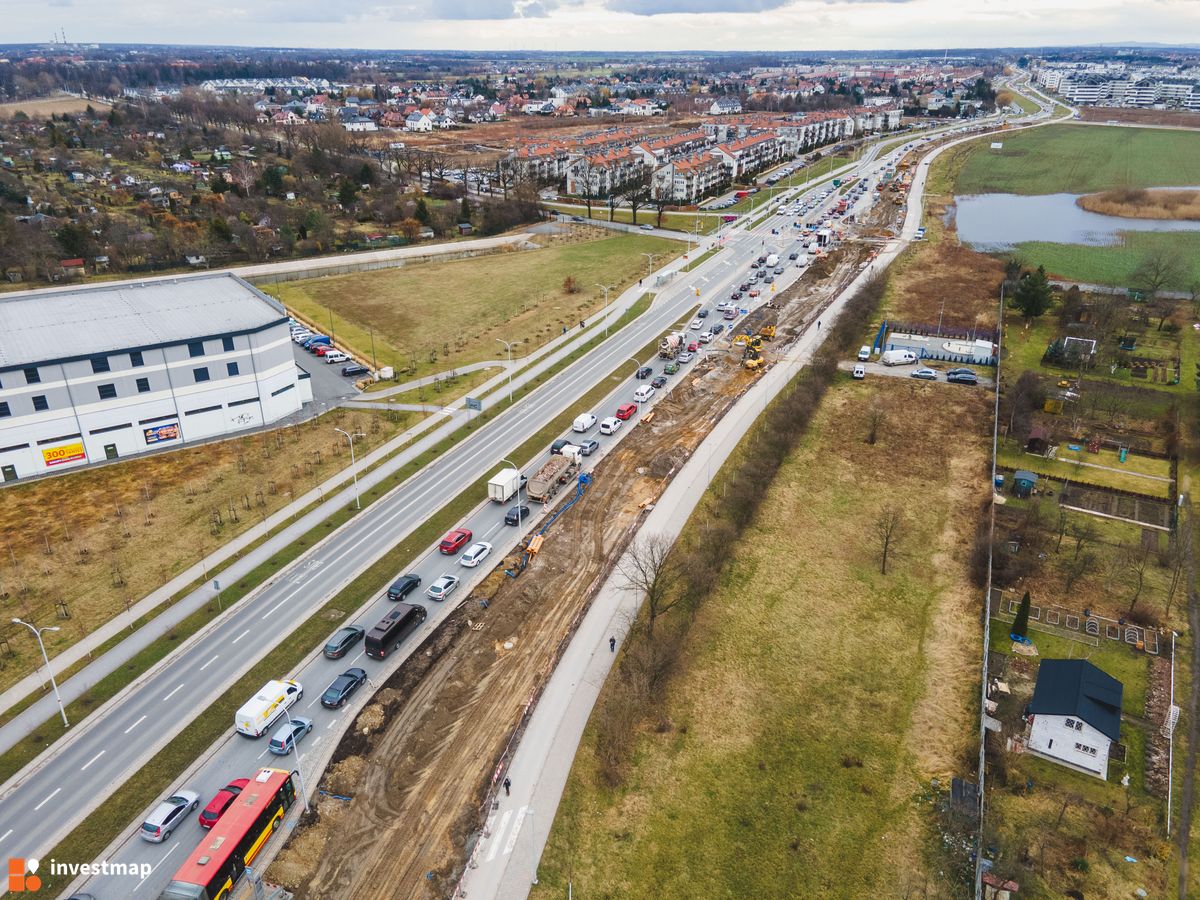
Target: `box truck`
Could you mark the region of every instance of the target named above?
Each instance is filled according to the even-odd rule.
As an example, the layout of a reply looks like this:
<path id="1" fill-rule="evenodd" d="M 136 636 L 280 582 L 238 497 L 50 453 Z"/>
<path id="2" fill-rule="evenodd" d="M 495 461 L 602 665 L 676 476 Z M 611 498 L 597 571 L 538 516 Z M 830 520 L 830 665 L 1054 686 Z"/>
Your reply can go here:
<path id="1" fill-rule="evenodd" d="M 488 482 L 488 495 L 491 500 L 498 503 L 505 503 L 518 492 L 520 485 L 520 471 L 514 468 L 505 468 L 496 473 Z"/>

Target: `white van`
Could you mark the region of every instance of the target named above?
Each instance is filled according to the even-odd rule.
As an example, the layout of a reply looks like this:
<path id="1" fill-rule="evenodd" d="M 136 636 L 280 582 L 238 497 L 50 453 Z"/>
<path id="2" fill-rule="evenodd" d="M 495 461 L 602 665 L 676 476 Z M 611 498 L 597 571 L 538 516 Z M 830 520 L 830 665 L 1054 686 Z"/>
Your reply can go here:
<path id="1" fill-rule="evenodd" d="M 235 713 L 235 727 L 238 732 L 256 738 L 262 735 L 284 714 L 285 710 L 301 699 L 303 695 L 303 687 L 299 682 L 288 680 L 275 680 L 269 682 L 249 701 Z"/>
<path id="2" fill-rule="evenodd" d="M 655 388 L 651 385 L 643 385 L 636 390 L 634 394 L 634 401 L 638 403 L 643 403 L 648 401 L 655 393 Z"/>
<path id="3" fill-rule="evenodd" d="M 880 361 L 885 365 L 890 366 L 915 364 L 918 360 L 918 356 L 914 351 L 905 349 L 894 349 L 885 351 L 881 356 Z"/>
<path id="4" fill-rule="evenodd" d="M 865 344 L 860 349 L 856 358 L 860 361 L 869 361 L 871 353 L 871 348 Z"/>
<path id="5" fill-rule="evenodd" d="M 325 354 L 323 358 L 326 364 L 342 363 L 350 360 L 349 356 L 343 352 L 334 350 Z"/>
<path id="6" fill-rule="evenodd" d="M 594 414 L 586 413 L 577 417 L 572 424 L 572 431 L 579 433 L 583 433 L 587 431 L 596 424 L 597 418 Z"/>

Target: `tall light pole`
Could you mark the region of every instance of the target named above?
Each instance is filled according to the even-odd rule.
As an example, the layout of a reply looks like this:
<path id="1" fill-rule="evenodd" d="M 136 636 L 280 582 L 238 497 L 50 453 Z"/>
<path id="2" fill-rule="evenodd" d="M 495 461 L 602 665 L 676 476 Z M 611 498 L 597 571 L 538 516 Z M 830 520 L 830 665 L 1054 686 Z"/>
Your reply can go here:
<path id="1" fill-rule="evenodd" d="M 616 285 L 605 285 L 596 283 L 596 286 L 600 288 L 604 293 L 605 308 L 604 319 L 604 328 L 605 336 L 608 337 L 608 322 L 609 300 L 609 291 Z"/>
<path id="2" fill-rule="evenodd" d="M 644 251 L 642 255 L 648 258 L 648 263 L 647 276 L 645 277 L 650 277 L 651 271 L 652 273 L 653 261 L 661 254 L 656 254 L 645 252 Z"/>
<path id="3" fill-rule="evenodd" d="M 42 632 L 57 632 L 61 629 L 56 626 L 51 626 L 40 628 L 19 618 L 12 618 L 12 623 L 26 626 L 35 634 L 44 660 L 65 727 L 69 727 L 69 723 L 61 697 L 42 638 Z"/>
<path id="4" fill-rule="evenodd" d="M 516 503 L 517 515 L 517 526 L 519 530 L 522 522 L 522 517 L 520 471 L 516 464 L 510 460 L 501 458 L 501 462 L 505 463 L 518 472 L 518 486 L 516 494 L 517 504 Z"/>
<path id="5" fill-rule="evenodd" d="M 357 474 L 354 447 L 354 437 L 364 437 L 364 433 L 359 433 L 351 434 L 339 428 L 333 429 L 347 438 L 349 442 L 352 460 L 352 471 L 356 501 L 356 509 L 361 511 L 361 505 L 357 481 Z"/>
<path id="6" fill-rule="evenodd" d="M 495 340 L 505 345 L 508 358 L 508 377 L 509 399 L 510 407 L 513 403 L 512 382 L 512 363 L 511 347 L 522 342 L 519 341 L 509 342 L 499 339 Z"/>
<path id="7" fill-rule="evenodd" d="M 295 754 L 297 760 L 296 771 L 299 779 L 301 795 L 305 813 L 309 813 L 309 807 L 304 786 L 303 777 L 301 767 L 301 761 L 298 752 L 298 740 L 295 736 L 293 720 L 285 706 L 284 711 L 285 716 L 292 731 L 291 752 Z"/>

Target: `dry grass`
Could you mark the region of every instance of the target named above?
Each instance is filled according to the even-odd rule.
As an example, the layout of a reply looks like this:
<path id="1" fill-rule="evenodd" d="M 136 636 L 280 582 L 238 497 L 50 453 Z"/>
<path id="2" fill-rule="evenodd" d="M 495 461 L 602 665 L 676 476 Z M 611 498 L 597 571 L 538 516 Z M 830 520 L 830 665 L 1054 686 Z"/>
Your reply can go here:
<path id="1" fill-rule="evenodd" d="M 1200 220 L 1200 191 L 1188 190 L 1117 189 L 1083 196 L 1077 199 L 1077 205 L 1088 211 L 1113 216 L 1149 219 L 1178 220 Z"/>
<path id="2" fill-rule="evenodd" d="M 642 253 L 657 253 L 657 266 L 683 251 L 684 246 L 676 241 L 637 235 L 622 235 L 572 243 L 563 243 L 532 251 L 508 251 L 470 259 L 417 264 L 394 269 L 291 282 L 266 288 L 302 316 L 326 328 L 332 311 L 334 334 L 362 358 L 371 359 L 371 328 L 374 332 L 375 357 L 380 365 L 391 365 L 406 377 L 418 377 L 478 361 L 504 357 L 505 349 L 496 339 L 523 342 L 512 350 L 516 359 L 603 309 L 603 297 L 595 283 L 615 284 L 617 293 L 646 273 L 647 260 Z M 572 294 L 563 289 L 566 278 L 573 277 L 579 290 Z"/>
<path id="3" fill-rule="evenodd" d="M 13 102 L 0 104 L 0 118 L 8 118 L 18 112 L 23 112 L 31 118 L 47 117 L 51 115 L 71 114 L 85 111 L 89 105 L 98 112 L 105 112 L 111 108 L 109 104 L 96 100 L 85 100 L 67 95 Z"/>
<path id="4" fill-rule="evenodd" d="M 986 458 L 987 397 L 891 379 L 843 384 L 830 392 L 799 448 L 780 470 L 759 518 L 732 549 L 721 587 L 699 613 L 665 707 L 671 729 L 643 732 L 626 785 L 614 793 L 597 779 L 593 723 L 584 738 L 543 860 L 534 897 L 562 896 L 567 879 L 590 896 L 779 897 L 782 885 L 803 885 L 807 897 L 899 896 L 919 887 L 929 896 L 960 896 L 963 886 L 942 875 L 929 808 L 915 799 L 930 777 L 959 772 L 974 735 L 972 707 L 979 639 L 975 599 L 964 572 L 969 519 L 982 499 L 979 474 Z M 869 536 L 881 500 L 889 496 L 920 498 L 906 513 L 900 556 L 884 578 Z M 864 410 L 877 401 L 889 411 L 875 446 L 865 444 Z M 932 445 L 946 450 L 939 454 L 912 452 Z"/>
<path id="5" fill-rule="evenodd" d="M 284 428 L 4 488 L 5 503 L 0 505 L 0 532 L 5 536 L 0 567 L 0 594 L 7 617 L 18 615 L 40 624 L 58 624 L 62 630 L 46 636 L 48 653 L 55 655 L 208 554 L 350 464 L 345 442 L 332 429 L 347 422 L 367 436 L 355 447 L 361 457 L 418 419 L 418 414 L 336 410 L 301 426 Z M 10 654 L 0 658 L 0 689 L 12 684 L 31 671 L 38 649 L 17 626 L 2 626 Z M 63 602 L 71 618 L 59 620 L 58 603 Z"/>

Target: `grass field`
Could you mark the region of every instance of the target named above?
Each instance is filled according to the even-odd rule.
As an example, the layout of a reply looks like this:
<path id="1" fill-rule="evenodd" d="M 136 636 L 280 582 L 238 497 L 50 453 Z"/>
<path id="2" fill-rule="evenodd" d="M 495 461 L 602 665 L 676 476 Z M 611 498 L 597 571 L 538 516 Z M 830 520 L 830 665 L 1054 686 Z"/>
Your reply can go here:
<path id="1" fill-rule="evenodd" d="M 1075 481 L 1167 499 L 1171 497 L 1172 482 L 1144 477 L 1130 466 L 1123 466 L 1117 461 L 1115 451 L 1105 451 L 1100 454 L 1083 453 L 1076 454 L 1066 449 L 1065 444 L 1060 450 L 1060 458 L 1052 459 L 1025 453 L 1014 447 L 999 449 L 998 464 L 1016 469 L 1027 469 L 1044 476 Z M 1139 463 L 1148 468 L 1152 464 L 1160 464 L 1161 472 L 1155 474 L 1168 475 L 1170 466 L 1164 461 L 1142 458 Z M 1108 466 L 1112 468 L 1099 468 L 1089 465 L 1076 465 L 1076 456 L 1082 462 Z M 1128 459 L 1136 464 L 1137 460 L 1131 455 Z M 1113 471 L 1113 469 L 1125 469 L 1128 471 Z M 1106 452 L 1108 458 L 1101 458 Z"/>
<path id="2" fill-rule="evenodd" d="M 1003 150 L 989 151 L 987 142 L 975 142 L 973 152 L 957 180 L 956 190 L 960 194 L 994 193 L 1045 194 L 1061 192 L 1087 193 L 1121 187 L 1186 186 L 1200 185 L 1200 132 L 1073 125 L 1048 126 L 1001 135 Z"/>
<path id="3" fill-rule="evenodd" d="M 1134 275 L 1146 255 L 1161 249 L 1183 262 L 1183 276 L 1165 287 L 1169 290 L 1187 290 L 1200 281 L 1200 231 L 1194 232 L 1126 232 L 1123 246 L 1092 246 L 1038 242 L 1026 242 L 1017 245 L 1014 252 L 1028 266 L 1044 265 L 1050 275 L 1081 282 L 1121 286 L 1129 286 L 1134 280 Z"/>
<path id="4" fill-rule="evenodd" d="M 62 631 L 46 635 L 46 650 L 53 656 L 208 554 L 350 464 L 345 444 L 333 430 L 334 426 L 353 427 L 367 436 L 355 447 L 359 454 L 367 453 L 420 418 L 419 414 L 337 410 L 298 427 L 275 430 L 7 487 L 0 515 L 0 531 L 7 535 L 3 584 L 12 613 L 42 624 L 58 624 Z M 31 673 L 39 649 L 22 631 L 5 626 L 10 653 L 0 668 L 0 689 Z M 57 621 L 57 602 L 64 601 L 71 618 Z"/>
<path id="5" fill-rule="evenodd" d="M 522 342 L 512 348 L 516 359 L 603 309 L 603 296 L 596 283 L 615 284 L 617 293 L 647 273 L 647 253 L 656 253 L 658 266 L 685 250 L 684 244 L 669 239 L 623 234 L 575 243 L 564 243 L 533 251 L 514 251 L 470 259 L 420 264 L 393 269 L 285 283 L 266 288 L 289 307 L 323 326 L 332 317 L 335 337 L 369 360 L 373 330 L 375 355 L 380 365 L 391 365 L 406 378 L 422 377 L 469 363 L 504 357 L 506 348 L 497 339 Z M 579 287 L 575 294 L 564 291 L 564 281 L 571 276 Z"/>
<path id="6" fill-rule="evenodd" d="M 10 117 L 18 112 L 23 112 L 31 118 L 38 118 L 85 111 L 89 105 L 99 113 L 105 113 L 110 109 L 110 105 L 98 100 L 85 100 L 67 95 L 14 102 L 0 104 L 0 118 Z"/>
<path id="7" fill-rule="evenodd" d="M 972 704 L 980 634 L 956 551 L 972 509 L 985 452 L 982 429 L 962 424 L 987 418 L 987 397 L 938 391 L 896 379 L 854 384 L 847 379 L 831 391 L 798 449 L 780 471 L 756 521 L 733 548 L 718 592 L 700 611 L 669 692 L 661 727 L 643 729 L 625 785 L 610 790 L 597 779 L 593 722 L 583 738 L 531 897 L 565 897 L 569 879 L 579 896 L 638 898 L 662 897 L 889 896 L 962 896 L 942 853 L 927 795 L 929 779 L 957 770 L 974 736 Z M 922 514 L 905 519 L 901 560 L 882 577 L 868 534 L 881 496 L 921 493 Z M 863 410 L 876 401 L 888 411 L 879 444 L 864 443 Z M 913 454 L 917 444 L 947 448 L 946 454 Z M 689 527 L 702 535 L 702 511 Z M 721 502 L 718 486 L 707 502 Z M 921 417 L 905 414 L 920 405 Z"/>
<path id="8" fill-rule="evenodd" d="M 718 229 L 723 223 L 719 216 L 703 213 L 698 216 L 692 213 L 667 211 L 663 213 L 662 227 L 685 232 L 708 234 Z M 583 203 L 574 204 L 546 203 L 544 205 L 557 211 L 572 215 L 579 215 L 588 219 L 586 207 Z M 657 224 L 657 213 L 652 207 L 639 208 L 636 225 Z M 591 219 L 595 221 L 610 221 L 609 210 L 603 202 L 594 202 Z M 613 209 L 612 221 L 629 224 L 633 224 L 632 212 L 626 208 Z"/>

